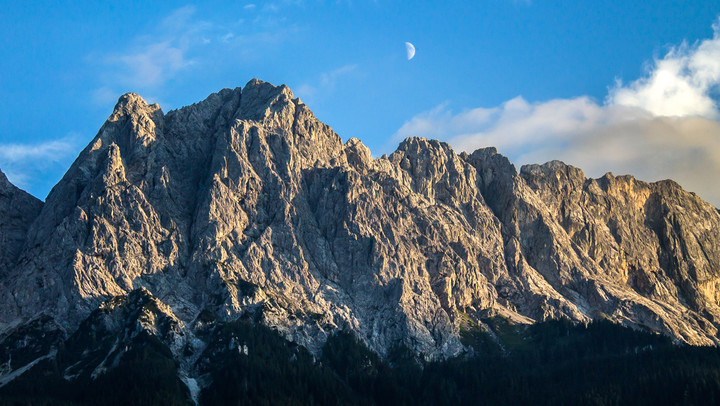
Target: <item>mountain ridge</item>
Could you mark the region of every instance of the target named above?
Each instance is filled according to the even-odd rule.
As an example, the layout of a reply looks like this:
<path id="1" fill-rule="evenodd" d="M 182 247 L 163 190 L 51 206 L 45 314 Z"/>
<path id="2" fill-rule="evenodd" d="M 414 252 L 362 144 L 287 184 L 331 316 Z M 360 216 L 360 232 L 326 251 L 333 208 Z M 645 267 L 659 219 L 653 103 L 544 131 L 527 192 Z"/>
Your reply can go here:
<path id="1" fill-rule="evenodd" d="M 0 233 L 11 253 L 1 251 L 3 268 L 0 287 L 0 330 L 8 335 L 18 325 L 49 316 L 53 331 L 73 331 L 102 304 L 141 290 L 163 305 L 162 316 L 177 321 L 173 355 L 181 360 L 193 359 L 202 348 L 194 334 L 201 314 L 208 313 L 226 322 L 249 316 L 316 354 L 332 332 L 347 330 L 382 356 L 399 343 L 432 360 L 463 354 L 462 331 L 496 315 L 520 324 L 559 318 L 580 322 L 606 318 L 625 325 L 653 330 L 690 344 L 716 345 L 720 315 L 720 236 L 720 211 L 671 181 L 645 183 L 624 175 L 587 179 L 581 170 L 557 161 L 519 169 L 492 147 L 457 155 L 446 142 L 407 137 L 388 157 L 374 158 L 358 138 L 344 142 L 287 88 L 252 79 L 245 87 L 220 91 L 195 104 L 165 113 L 133 93 L 123 95 L 105 124 L 42 204 L 1 183 L 0 198 L 20 196 L 32 202 L 9 230 L 0 223 Z M 0 199 L 0 211 L 15 207 Z M 187 364 L 183 372 L 192 376 L 192 365 Z"/>

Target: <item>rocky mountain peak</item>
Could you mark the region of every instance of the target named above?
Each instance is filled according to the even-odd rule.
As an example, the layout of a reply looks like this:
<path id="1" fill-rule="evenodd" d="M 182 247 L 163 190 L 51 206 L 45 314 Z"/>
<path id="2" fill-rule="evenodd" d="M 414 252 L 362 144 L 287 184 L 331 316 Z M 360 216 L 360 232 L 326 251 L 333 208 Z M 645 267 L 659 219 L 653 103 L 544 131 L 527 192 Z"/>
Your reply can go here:
<path id="1" fill-rule="evenodd" d="M 429 358 L 442 358 L 464 352 L 462 338 L 469 328 L 482 330 L 487 318 L 500 317 L 518 324 L 563 317 L 580 322 L 605 317 L 625 325 L 642 326 L 690 343 L 716 343 L 720 317 L 720 215 L 713 207 L 669 182 L 647 183 L 623 176 L 588 179 L 581 170 L 557 161 L 522 167 L 519 173 L 510 161 L 491 147 L 457 155 L 447 143 L 415 137 L 405 139 L 389 157 L 375 159 L 358 138 L 344 142 L 284 85 L 278 87 L 254 78 L 242 88 L 224 89 L 195 104 L 165 113 L 133 93 L 122 96 L 109 118 L 48 197 L 45 205 L 31 202 L 5 235 L 9 252 L 0 291 L 0 323 L 22 323 L 44 313 L 70 332 L 112 298 L 153 297 L 149 303 L 172 325 L 175 339 L 190 339 L 201 313 L 221 322 L 246 317 L 272 327 L 292 341 L 317 352 L 327 336 L 340 329 L 348 331 L 382 355 L 400 343 Z M 19 192 L 4 201 L 0 192 L 0 210 L 12 211 Z"/>
<path id="2" fill-rule="evenodd" d="M 497 190 L 498 187 L 506 187 L 514 184 L 514 180 L 517 176 L 517 172 L 514 165 L 510 162 L 508 158 L 498 153 L 495 147 L 487 147 L 476 150 L 465 158 L 470 164 L 478 170 L 481 188 L 486 195 L 493 195 L 488 190 Z"/>
<path id="3" fill-rule="evenodd" d="M 566 164 L 560 161 L 555 160 L 540 165 L 534 164 L 521 166 L 520 175 L 528 184 L 532 188 L 537 190 L 541 189 L 550 191 L 551 190 L 555 193 L 562 193 L 566 195 L 582 189 L 587 179 L 584 173 L 581 169 Z M 601 183 L 613 176 L 609 174 L 600 179 Z"/>
<path id="4" fill-rule="evenodd" d="M 294 111 L 294 96 L 291 90 L 285 85 L 276 86 L 258 79 L 253 79 L 245 85 L 242 92 L 241 111 L 241 117 L 245 119 L 259 121 L 278 119 L 282 121 L 277 115 L 282 116 L 283 111 L 289 108 Z"/>
<path id="5" fill-rule="evenodd" d="M 345 153 L 348 163 L 364 174 L 371 166 L 373 160 L 370 149 L 366 146 L 357 138 L 350 138 L 345 144 Z"/>
<path id="6" fill-rule="evenodd" d="M 160 109 L 159 105 L 156 103 L 149 105 L 147 103 L 140 95 L 131 92 L 121 95 L 113 110 L 111 117 L 117 115 L 124 115 L 137 114 L 138 112 L 147 111 L 151 112 L 151 113 Z"/>

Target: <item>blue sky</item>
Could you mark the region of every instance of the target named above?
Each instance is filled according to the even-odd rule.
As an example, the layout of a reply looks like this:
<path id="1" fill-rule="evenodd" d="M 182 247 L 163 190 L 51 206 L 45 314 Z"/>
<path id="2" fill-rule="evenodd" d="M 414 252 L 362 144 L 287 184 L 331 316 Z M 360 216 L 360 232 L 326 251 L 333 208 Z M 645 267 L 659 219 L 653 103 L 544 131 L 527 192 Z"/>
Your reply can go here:
<path id="1" fill-rule="evenodd" d="M 720 192 L 715 179 L 720 173 L 720 128 L 717 101 L 720 79 L 720 1 L 579 1 L 501 0 L 440 2 L 279 0 L 270 2 L 212 1 L 183 4 L 139 1 L 74 3 L 5 1 L 0 20 L 0 167 L 12 181 L 42 199 L 105 121 L 120 94 L 133 91 L 169 110 L 193 103 L 222 88 L 242 86 L 253 77 L 291 87 L 316 114 L 344 138 L 359 137 L 376 156 L 391 152 L 403 137 L 417 135 L 447 140 L 460 152 L 494 144 L 517 164 L 560 159 L 583 168 L 589 176 L 601 176 L 604 172 L 631 173 L 650 181 L 670 177 L 719 206 Z M 418 50 L 414 59 L 406 60 L 404 42 L 412 42 Z"/>

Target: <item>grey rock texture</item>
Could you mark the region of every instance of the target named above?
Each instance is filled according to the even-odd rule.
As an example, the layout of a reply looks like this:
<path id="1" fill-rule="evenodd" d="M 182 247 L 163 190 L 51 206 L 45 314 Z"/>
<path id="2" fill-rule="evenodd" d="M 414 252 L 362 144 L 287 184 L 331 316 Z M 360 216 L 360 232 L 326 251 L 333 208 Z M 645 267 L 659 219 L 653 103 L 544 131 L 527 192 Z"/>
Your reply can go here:
<path id="1" fill-rule="evenodd" d="M 342 140 L 287 88 L 252 79 L 243 89 L 225 89 L 201 102 L 164 114 L 157 105 L 149 105 L 136 94 L 123 95 L 105 125 L 51 192 L 39 213 L 28 211 L 14 227 L 0 226 L 0 234 L 11 242 L 0 249 L 11 261 L 2 275 L 0 327 L 49 316 L 70 333 L 95 310 L 119 298 L 136 296 L 155 303 L 170 331 L 142 325 L 176 349 L 194 343 L 193 332 L 200 314 L 207 311 L 224 321 L 250 315 L 314 352 L 335 329 L 350 330 L 381 355 L 400 342 L 429 358 L 452 356 L 465 351 L 459 337 L 468 322 L 498 315 L 520 324 L 561 317 L 580 322 L 605 317 L 627 325 L 647 327 L 692 344 L 716 344 L 719 321 L 720 215 L 716 209 L 670 181 L 647 184 L 628 177 L 589 179 L 578 169 L 556 162 L 517 169 L 492 147 L 458 155 L 446 143 L 418 138 L 405 139 L 391 156 L 375 159 L 358 139 Z M 0 211 L 13 207 L 2 200 Z"/>
<path id="2" fill-rule="evenodd" d="M 10 183 L 4 173 L 0 171 L 0 266 L 3 268 L 1 272 L 5 272 L 5 268 L 14 263 L 23 247 L 27 234 L 28 228 L 38 215 L 43 205 L 41 201 L 29 194 L 23 191 Z"/>
<path id="3" fill-rule="evenodd" d="M 600 267 L 603 276 L 617 289 L 628 293 L 628 297 L 618 294 L 608 295 L 605 289 L 599 293 L 604 305 L 612 304 L 613 315 L 628 322 L 635 322 L 634 312 L 640 311 L 655 319 L 655 323 L 645 318 L 641 324 L 691 343 L 717 344 L 717 327 L 720 314 L 718 284 L 720 273 L 720 222 L 715 208 L 695 195 L 685 191 L 675 182 L 668 180 L 649 184 L 627 176 L 616 177 L 609 173 L 599 179 L 587 179 L 581 170 L 556 161 L 540 165 L 531 165 L 521 168 L 521 176 L 545 203 L 556 221 L 565 231 L 577 250 L 587 255 Z M 629 299 L 628 304 L 618 302 Z"/>
<path id="4" fill-rule="evenodd" d="M 6 283 L 14 265 L 22 251 L 26 240 L 29 227 L 38 215 L 43 205 L 41 201 L 11 184 L 5 175 L 0 170 L 0 305 L 4 307 L 2 313 L 13 309 L 13 293 Z M 14 317 L 17 313 L 12 311 L 7 318 L 0 316 L 0 334 L 6 333 L 8 329 L 14 328 L 20 320 Z"/>

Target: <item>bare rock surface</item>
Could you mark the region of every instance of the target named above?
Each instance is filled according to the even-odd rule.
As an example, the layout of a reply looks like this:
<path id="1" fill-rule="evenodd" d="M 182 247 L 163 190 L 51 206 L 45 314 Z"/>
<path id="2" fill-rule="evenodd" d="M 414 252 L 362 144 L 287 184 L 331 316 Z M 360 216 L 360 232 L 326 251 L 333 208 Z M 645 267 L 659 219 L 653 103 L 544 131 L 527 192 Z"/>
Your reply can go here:
<path id="1" fill-rule="evenodd" d="M 7 283 L 17 260 L 23 249 L 27 236 L 28 230 L 44 205 L 41 201 L 10 183 L 4 173 L 0 171 L 0 304 L 4 309 L 0 313 L 9 312 L 8 317 L 0 317 L 0 332 L 5 332 L 9 329 L 15 328 L 21 320 L 17 318 L 17 311 L 15 313 L 13 292 Z"/>
<path id="2" fill-rule="evenodd" d="M 13 264 L 23 247 L 29 227 L 38 215 L 43 205 L 41 201 L 10 183 L 4 173 L 0 171 L 0 265 L 2 268 L 1 272 L 5 272 L 6 267 Z"/>
<path id="3" fill-rule="evenodd" d="M 608 289 L 603 288 L 600 304 L 612 304 L 613 316 L 631 323 L 636 322 L 693 344 L 717 344 L 718 302 L 718 277 L 720 273 L 720 218 L 716 209 L 693 194 L 685 191 L 676 183 L 669 180 L 652 183 L 639 181 L 630 176 L 616 177 L 609 173 L 598 179 L 587 179 L 581 170 L 557 161 L 540 165 L 531 165 L 521 168 L 521 176 L 545 203 L 556 221 L 565 231 L 577 250 L 589 256 L 601 269 L 603 277 L 617 293 L 608 295 Z"/>
<path id="4" fill-rule="evenodd" d="M 247 315 L 276 329 L 287 338 L 317 352 L 329 334 L 338 329 L 350 330 L 381 355 L 400 343 L 431 359 L 461 354 L 460 333 L 470 319 L 475 323 L 496 315 L 520 324 L 561 317 L 580 322 L 606 317 L 626 325 L 648 328 L 692 344 L 716 344 L 720 312 L 720 215 L 716 209 L 670 181 L 649 184 L 627 177 L 588 179 L 580 170 L 558 162 L 524 167 L 519 171 L 492 147 L 458 155 L 444 142 L 408 137 L 391 156 L 373 159 L 368 148 L 355 138 L 344 142 L 285 86 L 276 86 L 254 79 L 242 89 L 225 89 L 196 104 L 165 113 L 133 93 L 122 96 L 108 120 L 41 205 L 0 178 L 0 210 L 7 214 L 0 225 L 3 262 L 0 323 L 4 330 L 46 316 L 56 321 L 58 330 L 73 332 L 91 314 L 111 324 L 115 310 L 92 313 L 118 300 L 150 302 L 169 330 L 143 324 L 143 330 L 158 336 L 172 348 L 190 345 L 200 313 L 230 321 Z"/>

